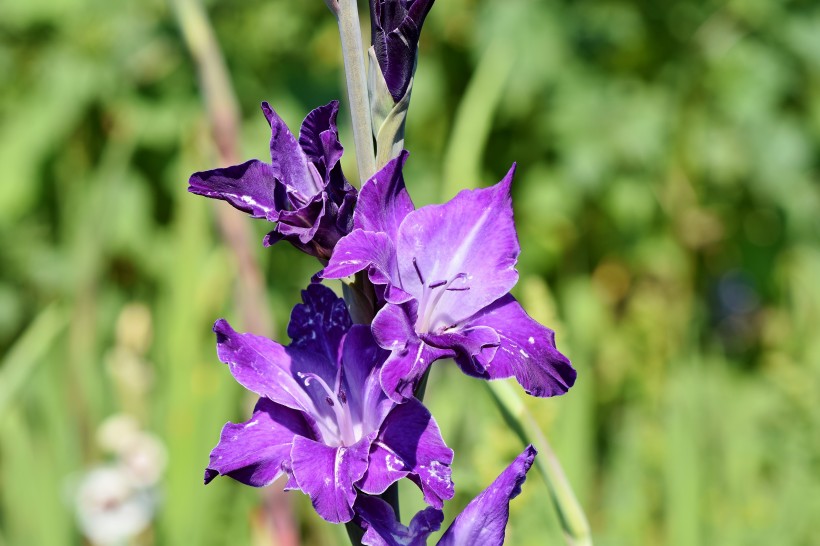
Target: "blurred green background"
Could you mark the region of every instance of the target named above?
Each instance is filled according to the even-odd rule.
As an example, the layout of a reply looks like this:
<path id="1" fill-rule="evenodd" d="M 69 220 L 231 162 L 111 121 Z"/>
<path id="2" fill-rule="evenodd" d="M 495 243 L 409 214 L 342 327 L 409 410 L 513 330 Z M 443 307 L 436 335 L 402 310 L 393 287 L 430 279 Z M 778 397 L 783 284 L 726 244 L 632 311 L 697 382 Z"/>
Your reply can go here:
<path id="1" fill-rule="evenodd" d="M 407 133 L 407 184 L 417 204 L 440 202 L 464 187 L 494 184 L 515 160 L 520 164 L 513 199 L 522 248 L 516 294 L 531 314 L 556 330 L 559 346 L 578 368 L 578 384 L 563 398 L 528 401 L 565 467 L 600 545 L 819 545 L 820 481 L 820 5 L 816 1 L 438 0 L 424 27 Z M 225 420 L 246 420 L 252 401 L 217 360 L 210 326 L 223 315 L 243 329 L 236 301 L 237 260 L 217 235 L 214 204 L 185 192 L 188 174 L 218 165 L 193 65 L 170 6 L 161 0 L 30 0 L 0 2 L 0 546 L 83 544 L 75 515 L 83 473 L 113 458 L 99 426 L 112 415 L 128 414 L 163 443 L 168 465 L 150 493 L 156 516 L 130 544 L 276 545 L 269 521 L 282 496 L 245 488 L 225 478 L 203 488 L 202 473 Z M 242 158 L 266 158 L 269 133 L 258 103 L 268 99 L 294 130 L 308 110 L 342 95 L 344 87 L 336 23 L 321 0 L 224 0 L 207 5 L 240 101 Z M 446 365 L 437 366 L 426 398 L 456 456 L 454 471 L 458 494 L 446 511 L 449 520 L 521 450 L 482 387 Z M 290 247 L 261 248 L 264 222 L 242 219 L 254 229 L 251 253 L 261 263 L 275 326 L 269 335 L 284 341 L 288 314 L 318 264 Z M 534 545 L 564 543 L 543 482 L 533 472 L 512 509 L 508 543 Z M 343 544 L 343 534 L 314 515 L 305 496 L 287 494 L 303 544 Z M 402 489 L 405 517 L 422 504 L 413 486 Z M 352 151 L 348 109 L 342 107 L 342 141 Z M 348 179 L 356 180 L 354 156 L 343 158 Z M 160 468 L 163 457 L 157 451 L 145 464 Z"/>

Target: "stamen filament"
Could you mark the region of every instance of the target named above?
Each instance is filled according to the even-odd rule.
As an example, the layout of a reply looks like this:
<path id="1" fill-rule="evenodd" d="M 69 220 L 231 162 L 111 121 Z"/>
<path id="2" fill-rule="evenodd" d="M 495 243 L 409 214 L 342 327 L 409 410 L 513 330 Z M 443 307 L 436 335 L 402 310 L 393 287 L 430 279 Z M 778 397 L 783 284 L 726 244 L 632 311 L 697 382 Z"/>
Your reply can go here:
<path id="1" fill-rule="evenodd" d="M 336 418 L 337 431 L 343 445 L 348 446 L 356 442 L 351 416 L 347 406 L 342 404 L 336 395 L 330 388 L 324 380 L 315 373 L 306 373 L 300 372 L 296 375 L 303 379 L 307 388 L 312 380 L 319 384 L 326 394 L 325 400 L 331 408 Z"/>
<path id="2" fill-rule="evenodd" d="M 457 274 L 448 281 L 441 280 L 424 287 L 421 301 L 418 310 L 417 330 L 421 332 L 427 332 L 435 309 L 445 292 L 450 291 L 461 291 L 468 290 L 470 287 L 451 287 L 453 283 L 458 280 L 466 278 L 467 274 L 462 272 Z M 444 286 L 444 290 L 439 291 L 430 302 L 430 295 L 434 289 Z"/>

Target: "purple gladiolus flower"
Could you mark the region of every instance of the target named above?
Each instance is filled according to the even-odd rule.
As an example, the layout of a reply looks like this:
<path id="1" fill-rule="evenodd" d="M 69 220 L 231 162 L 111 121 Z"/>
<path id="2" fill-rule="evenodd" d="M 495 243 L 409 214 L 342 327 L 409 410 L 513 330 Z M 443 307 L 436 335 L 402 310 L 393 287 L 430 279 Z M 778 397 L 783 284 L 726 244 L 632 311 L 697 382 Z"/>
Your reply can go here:
<path id="1" fill-rule="evenodd" d="M 239 383 L 260 396 L 251 419 L 243 424 L 226 423 L 219 442 L 211 453 L 205 484 L 221 473 L 251 486 L 267 486 L 284 473 L 289 476 L 285 489 L 300 489 L 309 495 L 320 517 L 334 523 L 350 521 L 354 514 L 352 507 L 359 491 L 379 495 L 400 478 L 407 477 L 419 485 L 427 502 L 437 508 L 454 495 L 450 465 L 454 454 L 445 444 L 433 416 L 417 399 L 397 406 L 384 394 L 379 383 L 379 372 L 387 353 L 376 345 L 367 326 L 352 325 L 346 305 L 330 289 L 314 283 L 303 292 L 303 303 L 295 307 L 287 330 L 293 341 L 287 348 L 264 337 L 237 333 L 223 320 L 216 321 L 217 353 Z"/>
<path id="2" fill-rule="evenodd" d="M 351 230 L 352 215 L 356 200 L 356 190 L 345 179 L 339 161 L 343 152 L 336 126 L 338 102 L 333 101 L 327 105 L 314 109 L 303 121 L 298 141 L 284 122 L 266 102 L 262 102 L 262 109 L 271 127 L 270 153 L 271 163 L 253 160 L 234 166 L 195 173 L 190 177 L 188 191 L 208 197 L 224 200 L 255 218 L 262 218 L 278 224 L 263 240 L 266 247 L 284 238 L 301 250 L 322 260 L 328 259 L 337 241 Z"/>
<path id="3" fill-rule="evenodd" d="M 514 166 L 500 183 L 486 189 L 464 190 L 446 204 L 425 206 L 415 211 L 400 173 L 407 153 L 390 162 L 362 187 L 354 219 L 354 230 L 340 241 L 322 275 L 326 278 L 342 278 L 367 268 L 370 280 L 379 287 L 385 304 L 373 319 L 372 329 L 378 344 L 392 353 L 380 372 L 383 389 L 396 401 L 412 397 L 413 389 L 433 361 L 452 356 L 466 374 L 488 380 L 514 376 L 529 394 L 546 397 L 564 393 L 574 384 L 576 373 L 568 359 L 555 348 L 554 332 L 531 319 L 509 292 L 519 277 L 515 267 L 520 249 L 513 221 L 510 191 Z"/>
<path id="4" fill-rule="evenodd" d="M 414 72 L 419 39 L 422 25 L 435 0 L 370 0 L 371 20 L 371 41 L 386 84 L 395 102 L 399 102 L 406 92 Z"/>
<path id="5" fill-rule="evenodd" d="M 506 526 L 509 518 L 509 501 L 520 494 L 522 485 L 536 455 L 536 450 L 530 445 L 494 481 L 490 486 L 473 499 L 456 518 L 438 542 L 437 546 L 500 546 L 504 542 Z M 418 513 L 412 520 L 410 526 L 406 527 L 396 520 L 392 508 L 380 498 L 362 496 L 354 503 L 358 521 L 366 531 L 362 543 L 367 546 L 424 546 L 428 535 L 438 530 L 443 520 L 442 511 L 432 508 L 428 508 Z"/>

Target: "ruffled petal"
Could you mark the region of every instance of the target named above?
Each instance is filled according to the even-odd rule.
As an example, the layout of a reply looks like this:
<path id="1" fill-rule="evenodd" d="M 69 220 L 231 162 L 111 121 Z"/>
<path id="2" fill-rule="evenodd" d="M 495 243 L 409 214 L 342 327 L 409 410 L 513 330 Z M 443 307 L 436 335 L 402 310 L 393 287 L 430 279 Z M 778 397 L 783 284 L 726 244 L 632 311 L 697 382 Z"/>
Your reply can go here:
<path id="1" fill-rule="evenodd" d="M 351 520 L 354 514 L 352 507 L 357 494 L 353 484 L 361 478 L 367 469 L 368 452 L 374 434 L 369 438 L 365 438 L 350 447 L 331 447 L 300 436 L 295 437 L 291 454 L 293 474 L 300 489 L 310 497 L 314 507 L 320 516 L 331 523 L 343 523 Z"/>
<path id="2" fill-rule="evenodd" d="M 505 531 L 509 516 L 509 501 L 519 495 L 523 483 L 536 455 L 536 450 L 531 445 L 512 462 L 490 486 L 473 499 L 455 519 L 439 541 L 437 546 L 470 546 L 474 545 L 491 546 L 502 546 L 505 536 Z"/>
<path id="3" fill-rule="evenodd" d="M 225 200 L 236 208 L 251 215 L 255 218 L 263 218 L 269 221 L 277 221 L 279 212 L 283 205 L 277 200 L 275 189 L 278 184 L 273 167 L 258 160 L 251 160 L 239 165 L 194 173 L 189 180 L 188 192 L 211 198 Z"/>
<path id="4" fill-rule="evenodd" d="M 336 120 L 339 108 L 339 102 L 334 100 L 326 105 L 315 108 L 307 115 L 302 123 L 298 142 L 310 162 L 318 163 L 322 162 L 328 172 L 334 167 L 341 157 L 343 150 L 339 141 Z"/>
<path id="5" fill-rule="evenodd" d="M 407 215 L 400 227 L 396 247 L 402 289 L 411 294 L 420 302 L 419 312 L 422 316 L 420 331 L 431 332 L 443 330 L 466 319 L 508 292 L 519 278 L 515 266 L 520 250 L 514 225 L 510 189 L 515 167 L 513 166 L 502 181 L 490 188 L 463 191 L 446 204 L 425 206 Z"/>
<path id="6" fill-rule="evenodd" d="M 301 207 L 290 210 L 282 210 L 278 212 L 277 219 L 278 223 L 274 231 L 280 234 L 282 239 L 286 239 L 301 249 L 313 241 L 317 232 L 320 228 L 326 212 L 326 196 L 320 192 L 315 195 Z M 306 252 L 312 254 L 314 252 Z"/>
<path id="7" fill-rule="evenodd" d="M 577 374 L 567 357 L 557 350 L 553 331 L 534 321 L 511 295 L 506 295 L 474 316 L 465 324 L 465 328 L 486 327 L 493 329 L 499 335 L 499 345 L 489 365 L 477 365 L 465 358 L 455 359 L 466 373 L 487 379 L 498 379 L 514 376 L 528 394 L 540 397 L 547 397 L 563 394 L 574 384 Z"/>
<path id="8" fill-rule="evenodd" d="M 410 305 L 404 305 L 386 304 L 375 316 L 372 323 L 372 329 L 374 337 L 379 345 L 384 348 L 393 351 L 403 350 L 408 344 L 418 339 L 413 326 L 414 317 L 410 316 L 412 310 Z"/>
<path id="9" fill-rule="evenodd" d="M 382 387 L 391 399 L 400 403 L 412 397 L 416 385 L 432 362 L 439 359 L 455 356 L 454 351 L 431 346 L 422 341 L 415 333 L 412 322 L 405 309 L 408 305 L 401 306 L 387 303 L 377 314 L 372 323 L 372 331 L 377 342 L 384 348 L 393 351 L 382 367 L 380 377 Z"/>
<path id="10" fill-rule="evenodd" d="M 369 466 L 366 475 L 358 485 L 362 491 L 372 494 L 381 494 L 393 483 L 406 476 L 419 486 L 427 503 L 436 508 L 442 508 L 443 501 L 452 498 L 454 494 L 454 487 L 451 477 L 451 465 L 453 458 L 453 451 L 446 446 L 439 429 L 431 414 L 418 400 L 411 398 L 404 403 L 394 406 L 384 422 L 378 436 L 371 449 Z"/>
<path id="11" fill-rule="evenodd" d="M 369 267 L 369 278 L 374 284 L 381 285 L 389 283 L 391 276 L 395 276 L 396 268 L 395 250 L 387 234 L 378 232 L 364 231 L 360 229 L 356 229 L 340 240 L 337 244 L 327 266 L 322 273 L 323 278 L 334 279 L 348 277 Z"/>
<path id="12" fill-rule="evenodd" d="M 271 128 L 270 150 L 271 154 L 271 166 L 274 176 L 285 185 L 297 191 L 305 197 L 310 197 L 320 192 L 321 187 L 309 169 L 307 156 L 290 130 L 282 119 L 270 106 L 267 102 L 263 102 L 261 107 Z"/>
<path id="13" fill-rule="evenodd" d="M 354 508 L 357 516 L 357 520 L 366 531 L 361 543 L 366 546 L 425 546 L 428 536 L 439 529 L 443 520 L 443 514 L 441 510 L 429 507 L 417 513 L 411 521 L 410 526 L 406 527 L 396 520 L 395 514 L 391 506 L 380 498 L 361 495 L 357 498 Z"/>
<path id="14" fill-rule="evenodd" d="M 316 432 L 302 413 L 275 403 L 265 398 L 260 398 L 254 410 L 253 417 L 245 423 L 227 423 L 223 428 L 218 445 L 211 452 L 209 465 L 205 472 L 205 483 L 207 484 L 220 474 L 229 476 L 243 483 L 256 487 L 267 486 L 277 479 L 282 473 L 290 471 L 290 452 L 295 436 L 316 437 Z"/>
<path id="15" fill-rule="evenodd" d="M 393 352 L 383 365 L 380 375 L 380 380 L 382 387 L 391 399 L 398 403 L 402 403 L 412 397 L 419 382 L 427 369 L 434 361 L 455 356 L 452 350 L 433 347 L 418 339 L 407 344 L 405 350 Z"/>
<path id="16" fill-rule="evenodd" d="M 324 355 L 325 359 L 334 363 L 334 368 L 338 361 L 342 339 L 351 326 L 352 322 L 344 300 L 336 295 L 331 289 L 320 284 L 310 284 L 302 293 L 303 304 L 298 304 L 293 308 L 287 331 L 292 340 L 291 346 Z"/>
<path id="17" fill-rule="evenodd" d="M 430 345 L 455 351 L 457 361 L 463 363 L 462 368 L 468 370 L 469 375 L 481 376 L 493 358 L 500 343 L 500 336 L 493 328 L 477 325 L 464 328 L 455 328 L 440 334 L 425 334 L 421 336 L 424 341 Z"/>

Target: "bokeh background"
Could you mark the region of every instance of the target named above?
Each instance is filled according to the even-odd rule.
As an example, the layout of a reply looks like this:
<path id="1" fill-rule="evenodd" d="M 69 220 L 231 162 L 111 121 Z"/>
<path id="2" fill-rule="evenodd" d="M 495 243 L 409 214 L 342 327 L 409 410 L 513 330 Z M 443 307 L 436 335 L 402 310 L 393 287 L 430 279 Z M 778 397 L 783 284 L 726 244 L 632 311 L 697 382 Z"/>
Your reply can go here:
<path id="1" fill-rule="evenodd" d="M 425 24 L 407 131 L 407 184 L 418 205 L 442 201 L 463 187 L 493 184 L 517 160 L 514 203 L 522 250 L 516 294 L 531 314 L 557 331 L 558 344 L 578 368 L 578 384 L 563 398 L 528 401 L 565 468 L 600 545 L 819 545 L 820 472 L 820 4 L 811 0 L 650 1 L 639 0 L 438 0 Z M 118 529 L 144 529 L 123 544 L 275 545 L 284 524 L 306 544 L 343 544 L 343 533 L 315 517 L 305 496 L 253 490 L 223 478 L 204 488 L 201 476 L 224 421 L 246 419 L 252 401 L 216 359 L 211 324 L 222 316 L 244 328 L 237 302 L 237 260 L 216 229 L 217 204 L 185 192 L 188 174 L 219 164 L 192 60 L 170 5 L 160 0 L 28 0 L 0 2 L 0 537 L 2 546 L 84 544 L 81 526 L 97 538 Z M 258 103 L 268 99 L 294 130 L 309 109 L 344 95 L 337 27 L 322 1 L 224 0 L 205 3 L 234 84 L 241 114 L 241 158 L 266 157 L 269 133 Z M 457 457 L 453 468 L 459 494 L 447 509 L 448 520 L 521 450 L 482 386 L 441 364 L 432 376 L 427 399 Z M 242 218 L 253 232 L 250 254 L 258 262 L 268 293 L 256 303 L 273 317 L 269 335 L 284 341 L 288 314 L 318 264 L 290 247 L 261 248 L 265 223 Z M 561 531 L 542 480 L 534 472 L 512 505 L 509 544 L 562 544 Z M 402 489 L 405 516 L 422 505 L 417 491 Z M 347 107 L 342 107 L 342 142 L 352 151 Z M 343 160 L 348 179 L 356 180 L 353 154 Z M 116 477 L 125 465 L 133 476 Z"/>

